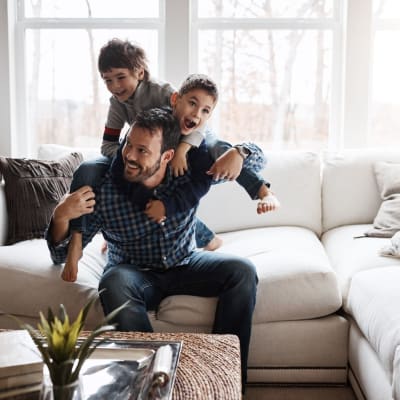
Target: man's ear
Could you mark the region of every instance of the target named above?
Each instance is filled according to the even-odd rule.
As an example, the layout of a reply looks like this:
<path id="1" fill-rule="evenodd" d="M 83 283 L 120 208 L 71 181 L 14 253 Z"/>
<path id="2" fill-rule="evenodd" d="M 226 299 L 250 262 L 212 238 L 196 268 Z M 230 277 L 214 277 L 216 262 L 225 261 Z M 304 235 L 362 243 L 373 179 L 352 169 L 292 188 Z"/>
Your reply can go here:
<path id="1" fill-rule="evenodd" d="M 178 92 L 173 92 L 170 97 L 170 101 L 171 107 L 175 107 L 178 97 Z"/>
<path id="2" fill-rule="evenodd" d="M 170 150 L 166 150 L 163 154 L 164 161 L 168 162 L 167 163 L 173 159 L 175 152 L 173 149 L 168 149 Z"/>

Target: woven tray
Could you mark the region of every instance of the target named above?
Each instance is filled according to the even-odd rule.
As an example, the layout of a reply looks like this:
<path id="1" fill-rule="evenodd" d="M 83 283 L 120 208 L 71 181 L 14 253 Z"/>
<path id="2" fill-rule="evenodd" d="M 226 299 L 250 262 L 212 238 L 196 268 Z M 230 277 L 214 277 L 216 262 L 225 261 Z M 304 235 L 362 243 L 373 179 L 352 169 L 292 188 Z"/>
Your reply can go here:
<path id="1" fill-rule="evenodd" d="M 206 400 L 210 399 L 227 400 L 241 399 L 241 383 L 239 342 L 237 337 L 233 335 L 221 335 L 174 333 L 127 333 L 115 332 L 109 335 L 114 339 L 155 340 L 179 340 L 183 342 L 182 350 L 178 366 L 175 384 L 173 391 L 173 400 Z"/>

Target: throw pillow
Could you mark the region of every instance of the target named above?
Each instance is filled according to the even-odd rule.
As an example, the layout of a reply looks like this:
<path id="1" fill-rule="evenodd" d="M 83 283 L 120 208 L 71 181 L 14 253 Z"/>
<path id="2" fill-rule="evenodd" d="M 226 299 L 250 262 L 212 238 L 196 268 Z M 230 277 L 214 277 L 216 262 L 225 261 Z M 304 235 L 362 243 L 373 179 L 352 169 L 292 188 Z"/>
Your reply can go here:
<path id="1" fill-rule="evenodd" d="M 374 220 L 372 229 L 366 232 L 366 236 L 381 237 L 391 237 L 398 231 L 400 231 L 400 164 L 396 164 L 385 162 L 378 162 L 374 164 L 374 169 L 378 186 L 382 200 L 382 203 Z"/>
<path id="2" fill-rule="evenodd" d="M 0 177 L 3 177 L 8 216 L 7 245 L 20 241 L 42 237 L 49 222 L 56 205 L 69 189 L 72 178 L 73 172 L 83 159 L 81 153 L 73 153 L 57 161 L 6 158 L 0 156 Z"/>

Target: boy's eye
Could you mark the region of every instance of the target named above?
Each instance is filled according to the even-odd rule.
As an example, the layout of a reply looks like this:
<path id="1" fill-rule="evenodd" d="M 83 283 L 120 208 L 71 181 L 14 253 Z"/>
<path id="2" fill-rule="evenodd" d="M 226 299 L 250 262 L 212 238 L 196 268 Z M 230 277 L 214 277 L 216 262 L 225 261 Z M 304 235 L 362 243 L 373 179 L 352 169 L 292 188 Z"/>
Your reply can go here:
<path id="1" fill-rule="evenodd" d="M 189 101 L 189 103 L 191 106 L 195 106 L 197 104 L 193 101 Z"/>
<path id="2" fill-rule="evenodd" d="M 210 113 L 210 110 L 208 109 L 203 109 L 203 113 L 208 114 Z"/>

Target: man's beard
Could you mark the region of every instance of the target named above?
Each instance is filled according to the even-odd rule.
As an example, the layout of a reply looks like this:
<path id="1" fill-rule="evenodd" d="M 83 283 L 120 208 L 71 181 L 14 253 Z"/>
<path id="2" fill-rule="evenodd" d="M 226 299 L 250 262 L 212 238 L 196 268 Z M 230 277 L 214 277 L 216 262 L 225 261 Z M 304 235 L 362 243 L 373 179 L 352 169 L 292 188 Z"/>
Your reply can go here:
<path id="1" fill-rule="evenodd" d="M 132 182 L 141 183 L 153 176 L 160 168 L 161 156 L 159 158 L 153 166 L 144 168 L 139 164 L 133 161 L 130 161 L 129 164 L 137 167 L 137 173 L 134 175 L 129 174 L 127 171 L 131 171 L 127 169 L 128 160 L 124 160 L 124 177 L 127 181 Z"/>

